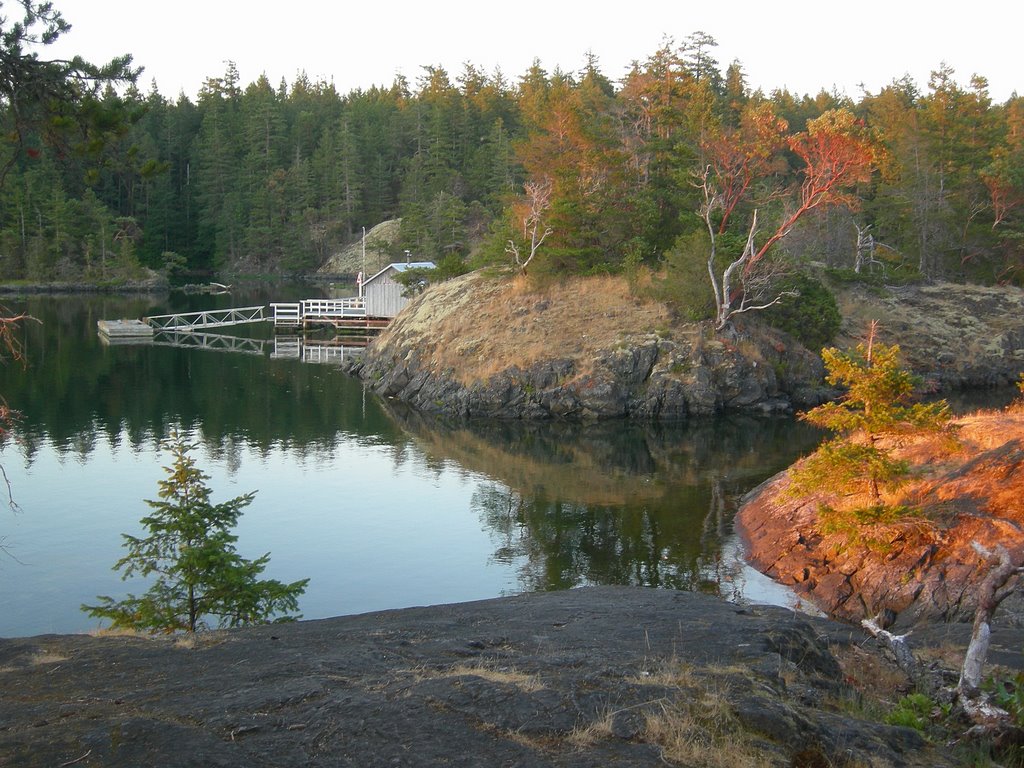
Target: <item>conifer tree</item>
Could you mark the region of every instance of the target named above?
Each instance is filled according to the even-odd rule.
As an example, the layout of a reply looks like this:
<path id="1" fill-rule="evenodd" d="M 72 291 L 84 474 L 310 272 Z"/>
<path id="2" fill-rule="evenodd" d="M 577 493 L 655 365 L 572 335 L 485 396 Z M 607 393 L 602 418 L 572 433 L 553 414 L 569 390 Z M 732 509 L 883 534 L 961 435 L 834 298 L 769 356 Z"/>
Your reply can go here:
<path id="1" fill-rule="evenodd" d="M 268 553 L 252 561 L 242 558 L 235 550 L 236 536 L 230 532 L 255 495 L 251 492 L 216 505 L 210 502 L 209 477 L 199 469 L 189 453 L 194 447 L 176 434 L 168 445 L 175 462 L 165 469 L 168 476 L 159 483 L 159 500 L 146 500 L 154 513 L 141 519 L 150 534 L 143 538 L 124 534 L 124 545 L 129 552 L 113 566 L 126 578 L 136 575 L 157 578 L 143 596 L 130 595 L 122 601 L 100 595 L 100 605 L 81 607 L 93 617 L 109 619 L 113 627 L 155 632 L 196 631 L 213 619 L 219 627 L 265 623 L 279 613 L 297 610 L 299 596 L 304 592 L 308 578 L 288 584 L 259 578 L 270 558 Z M 284 615 L 278 621 L 296 618 Z"/>
<path id="2" fill-rule="evenodd" d="M 837 433 L 836 437 L 824 444 L 790 475 L 797 492 L 822 491 L 846 494 L 867 491 L 874 509 L 882 508 L 882 488 L 899 486 L 909 473 L 908 464 L 894 457 L 881 441 L 940 429 L 949 419 L 948 405 L 943 401 L 928 404 L 912 402 L 916 379 L 899 365 L 899 347 L 876 342 L 877 324 L 872 322 L 867 341 L 850 353 L 831 348 L 823 350 L 822 355 L 828 373 L 827 380 L 830 384 L 844 387 L 847 391 L 839 400 L 825 404 L 803 414 L 802 419 Z"/>

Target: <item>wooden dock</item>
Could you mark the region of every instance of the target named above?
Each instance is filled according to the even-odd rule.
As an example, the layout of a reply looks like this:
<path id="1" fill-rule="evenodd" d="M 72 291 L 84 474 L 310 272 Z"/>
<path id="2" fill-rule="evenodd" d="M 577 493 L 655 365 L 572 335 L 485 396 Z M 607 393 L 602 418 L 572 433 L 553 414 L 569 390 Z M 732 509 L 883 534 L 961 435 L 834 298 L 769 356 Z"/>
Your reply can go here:
<path id="1" fill-rule="evenodd" d="M 266 306 L 258 306 L 150 316 L 137 320 L 98 320 L 97 325 L 102 336 L 112 342 L 116 340 L 136 343 L 153 337 L 154 332 L 194 334 L 209 330 L 256 322 L 272 322 L 275 330 L 307 329 L 318 326 L 330 326 L 339 331 L 374 332 L 387 326 L 392 318 L 368 316 L 364 297 L 353 297 L 338 299 L 307 299 L 297 302 L 276 302 Z"/>
<path id="2" fill-rule="evenodd" d="M 339 299 L 308 299 L 297 302 L 280 303 L 271 303 L 271 317 L 275 327 L 284 329 L 322 325 L 331 326 L 338 330 L 378 330 L 384 327 L 390 322 L 390 318 L 368 317 L 365 300 L 362 296 Z"/>

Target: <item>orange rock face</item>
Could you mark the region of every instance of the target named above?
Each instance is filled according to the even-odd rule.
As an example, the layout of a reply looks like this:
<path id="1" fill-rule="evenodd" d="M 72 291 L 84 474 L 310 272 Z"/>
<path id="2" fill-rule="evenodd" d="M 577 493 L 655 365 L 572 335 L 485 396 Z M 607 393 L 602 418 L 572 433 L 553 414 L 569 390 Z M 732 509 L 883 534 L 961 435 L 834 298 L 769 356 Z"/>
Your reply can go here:
<path id="1" fill-rule="evenodd" d="M 750 493 L 737 517 L 736 526 L 745 539 L 750 562 L 774 579 L 789 585 L 834 617 L 856 621 L 881 614 L 906 626 L 921 620 L 971 620 L 976 603 L 975 591 L 987 570 L 973 545 L 974 541 L 990 550 L 1004 545 L 1018 561 L 1024 561 L 1024 406 L 1018 403 L 1004 410 L 981 412 L 954 420 L 952 436 L 910 439 L 892 448 L 894 454 L 909 461 L 915 472 L 911 481 L 885 499 L 888 505 L 907 507 L 913 514 L 891 523 L 859 525 L 842 532 L 825 532 L 818 511 L 824 503 L 841 512 L 869 504 L 865 499 L 818 496 L 795 498 L 787 495 L 788 475 L 783 472 Z"/>

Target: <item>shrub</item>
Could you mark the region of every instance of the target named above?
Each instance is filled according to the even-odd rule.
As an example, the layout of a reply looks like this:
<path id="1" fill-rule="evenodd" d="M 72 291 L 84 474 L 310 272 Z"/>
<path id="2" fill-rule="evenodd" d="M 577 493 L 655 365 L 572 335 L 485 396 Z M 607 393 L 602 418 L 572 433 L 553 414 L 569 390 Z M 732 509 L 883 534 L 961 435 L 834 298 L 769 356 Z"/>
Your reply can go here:
<path id="1" fill-rule="evenodd" d="M 881 504 L 880 487 L 897 487 L 907 476 L 909 468 L 906 463 L 895 459 L 879 443 L 882 437 L 940 431 L 949 419 L 948 405 L 943 401 L 928 404 L 912 403 L 916 378 L 899 366 L 899 346 L 886 346 L 874 340 L 876 328 L 873 323 L 868 342 L 849 353 L 833 348 L 821 351 L 829 383 L 847 388 L 840 400 L 820 406 L 802 414 L 801 419 L 838 433 L 838 437 L 824 444 L 804 462 L 803 467 L 792 474 L 794 488 L 800 491 L 852 492 L 861 487 L 869 492 L 873 507 Z"/>
<path id="2" fill-rule="evenodd" d="M 663 275 L 652 282 L 651 290 L 653 298 L 664 303 L 680 317 L 693 322 L 714 318 L 715 312 L 714 297 L 707 270 L 707 254 L 710 246 L 705 233 L 700 230 L 679 237 L 673 246 L 663 255 Z"/>
<path id="3" fill-rule="evenodd" d="M 795 292 L 797 296 L 785 296 L 776 304 L 764 311 L 763 318 L 771 326 L 788 333 L 809 349 L 819 349 L 831 342 L 839 330 L 842 318 L 834 296 L 822 282 L 811 276 L 801 273 L 793 273 L 783 278 L 777 285 L 778 292 Z"/>
<path id="4" fill-rule="evenodd" d="M 929 722 L 930 716 L 935 704 L 928 696 L 920 693 L 913 693 L 901 698 L 896 707 L 886 718 L 887 724 L 909 727 L 919 731 L 924 731 Z"/>

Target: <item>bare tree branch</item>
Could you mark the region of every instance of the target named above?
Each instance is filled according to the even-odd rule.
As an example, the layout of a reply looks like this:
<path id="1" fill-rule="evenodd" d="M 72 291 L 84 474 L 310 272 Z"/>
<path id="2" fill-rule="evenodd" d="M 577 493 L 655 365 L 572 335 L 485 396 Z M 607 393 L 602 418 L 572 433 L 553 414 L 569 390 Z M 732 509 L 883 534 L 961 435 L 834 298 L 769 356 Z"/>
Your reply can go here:
<path id="1" fill-rule="evenodd" d="M 909 634 L 901 635 L 895 635 L 882 628 L 877 617 L 873 619 L 865 619 L 860 623 L 871 635 L 882 642 L 892 652 L 898 667 L 910 677 L 916 683 L 921 679 L 921 667 L 906 641 Z"/>

